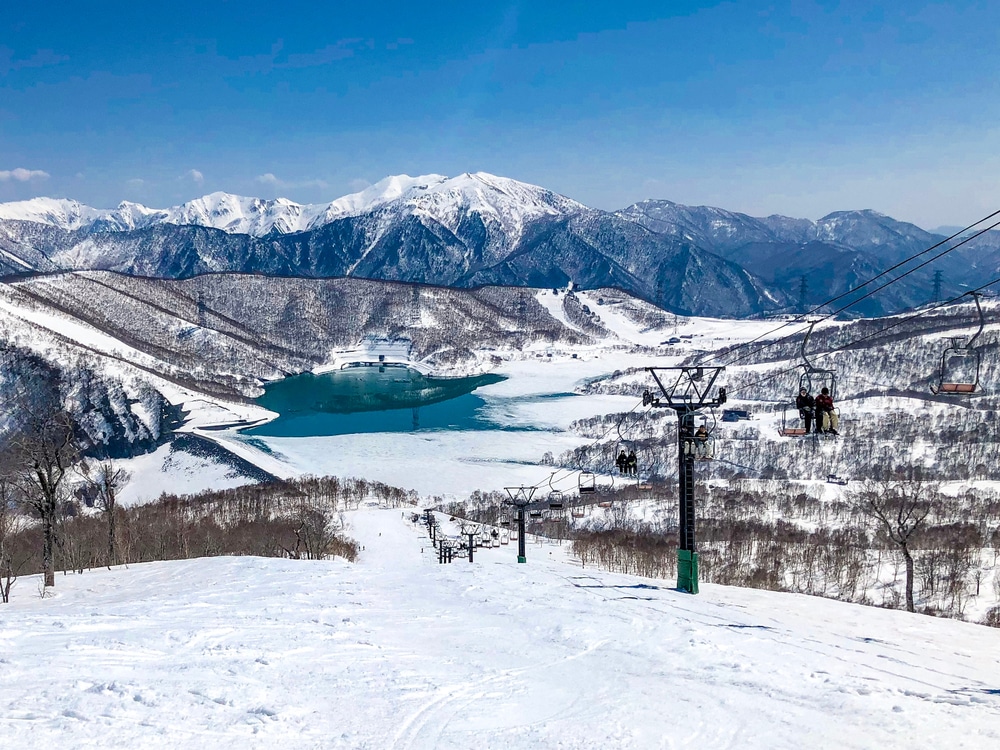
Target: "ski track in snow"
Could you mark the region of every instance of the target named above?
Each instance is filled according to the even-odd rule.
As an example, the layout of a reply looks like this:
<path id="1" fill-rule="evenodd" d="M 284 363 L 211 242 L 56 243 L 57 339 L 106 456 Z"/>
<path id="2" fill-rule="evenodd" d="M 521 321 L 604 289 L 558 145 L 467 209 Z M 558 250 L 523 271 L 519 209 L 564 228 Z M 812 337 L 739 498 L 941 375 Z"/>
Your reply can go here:
<path id="1" fill-rule="evenodd" d="M 1000 744 L 1000 630 L 803 596 L 706 585 L 698 598 L 677 592 L 666 583 L 583 569 L 569 560 L 566 547 L 528 543 L 528 565 L 515 564 L 513 546 L 477 552 L 476 561 L 439 566 L 423 529 L 401 518 L 410 511 L 367 509 L 345 514 L 352 533 L 365 548 L 358 562 L 219 558 L 147 564 L 57 578 L 56 596 L 40 599 L 34 578 L 19 580 L 0 623 L 0 747 L 261 748 L 295 746 L 310 748 L 693 748 L 994 748 Z"/>

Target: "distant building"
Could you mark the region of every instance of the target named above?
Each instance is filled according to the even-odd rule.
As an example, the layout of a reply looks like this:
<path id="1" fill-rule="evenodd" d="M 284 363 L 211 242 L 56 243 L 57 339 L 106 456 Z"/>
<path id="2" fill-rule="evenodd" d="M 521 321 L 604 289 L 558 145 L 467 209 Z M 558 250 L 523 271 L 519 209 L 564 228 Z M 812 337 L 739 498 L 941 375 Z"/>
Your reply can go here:
<path id="1" fill-rule="evenodd" d="M 402 337 L 389 339 L 384 337 L 368 336 L 363 339 L 358 349 L 359 353 L 367 360 L 403 362 L 409 361 L 412 347 L 411 339 Z"/>

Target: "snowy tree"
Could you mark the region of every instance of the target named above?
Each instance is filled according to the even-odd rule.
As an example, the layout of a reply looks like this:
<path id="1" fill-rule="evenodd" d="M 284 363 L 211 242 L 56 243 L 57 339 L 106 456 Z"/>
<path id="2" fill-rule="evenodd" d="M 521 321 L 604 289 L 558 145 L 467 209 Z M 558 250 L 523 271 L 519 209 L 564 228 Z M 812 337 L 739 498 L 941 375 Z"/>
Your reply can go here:
<path id="1" fill-rule="evenodd" d="M 93 466 L 85 462 L 81 464 L 81 471 L 92 491 L 95 503 L 104 516 L 107 529 L 107 567 L 119 564 L 117 536 L 118 510 L 118 494 L 128 483 L 131 477 L 129 473 L 109 459 L 100 462 Z"/>
<path id="2" fill-rule="evenodd" d="M 912 553 L 912 545 L 916 536 L 920 533 L 931 510 L 931 487 L 919 479 L 901 480 L 879 479 L 867 479 L 859 491 L 854 493 L 859 510 L 872 520 L 889 541 L 898 547 L 905 560 L 905 595 L 907 611 L 914 612 L 914 561 Z"/>

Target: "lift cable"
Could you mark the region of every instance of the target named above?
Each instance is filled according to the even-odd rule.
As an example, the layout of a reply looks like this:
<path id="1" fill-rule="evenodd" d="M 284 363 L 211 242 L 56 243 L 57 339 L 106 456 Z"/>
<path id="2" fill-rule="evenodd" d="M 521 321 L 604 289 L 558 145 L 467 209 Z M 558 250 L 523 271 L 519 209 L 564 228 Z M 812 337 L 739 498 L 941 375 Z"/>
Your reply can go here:
<path id="1" fill-rule="evenodd" d="M 1000 226 L 1000 221 L 995 223 L 964 239 L 960 242 L 912 268 L 895 278 L 890 280 L 859 298 L 837 309 L 814 322 L 816 323 L 828 320 L 858 303 L 874 295 L 919 269 L 931 263 L 964 244 L 993 229 Z M 732 365 L 748 358 L 768 347 L 783 343 L 797 336 L 802 329 L 775 341 L 768 342 L 752 352 L 749 352 L 726 363 L 728 365 Z"/>
<path id="2" fill-rule="evenodd" d="M 901 319 L 885 327 L 835 348 L 815 354 L 815 358 L 825 357 L 834 353 L 852 348 L 865 341 L 880 336 L 890 330 L 927 314 L 937 309 L 956 303 L 964 297 L 984 290 L 989 287 L 1000 283 L 1000 277 L 956 297 L 934 305 L 919 312 Z M 751 383 L 729 390 L 729 394 L 761 385 L 785 374 L 796 371 L 801 365 L 797 363 L 794 367 L 786 368 L 779 370 Z"/>
<path id="3" fill-rule="evenodd" d="M 629 411 L 621 415 L 616 423 L 609 427 L 597 438 L 581 447 L 582 448 L 590 448 L 598 444 L 602 441 L 610 434 L 612 430 L 619 430 L 622 423 L 627 418 L 640 407 L 644 405 L 641 398 Z M 537 490 L 544 485 L 549 484 L 553 481 L 557 481 L 556 476 L 560 474 L 565 474 L 559 478 L 559 481 L 575 474 L 580 473 L 585 470 L 572 468 L 566 468 L 550 473 L 550 476 L 533 485 L 529 486 Z"/>
<path id="4" fill-rule="evenodd" d="M 703 364 L 731 354 L 743 348 L 751 345 L 789 326 L 808 321 L 809 316 L 814 315 L 826 307 L 862 289 L 878 279 L 955 239 L 974 227 L 999 215 L 999 209 L 926 249 L 901 261 L 871 278 L 828 300 L 815 306 L 810 310 L 785 323 L 727 351 L 713 354 L 706 359 L 699 360 L 698 364 Z M 833 312 L 822 317 L 819 322 L 830 318 L 860 302 L 922 267 L 940 258 L 961 246 L 1000 225 L 999 221 L 967 237 L 928 260 L 887 282 L 871 292 L 855 300 Z M 800 333 L 802 328 L 783 338 L 766 342 L 755 350 L 741 357 L 728 361 L 726 365 L 732 365 L 768 347 L 782 343 Z"/>

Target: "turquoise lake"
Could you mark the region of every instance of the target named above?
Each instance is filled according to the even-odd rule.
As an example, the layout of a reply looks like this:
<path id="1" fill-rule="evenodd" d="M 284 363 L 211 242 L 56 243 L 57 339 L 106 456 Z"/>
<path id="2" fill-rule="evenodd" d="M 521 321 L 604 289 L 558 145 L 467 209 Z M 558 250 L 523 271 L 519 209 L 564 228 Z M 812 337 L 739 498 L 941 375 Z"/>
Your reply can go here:
<path id="1" fill-rule="evenodd" d="M 477 388 L 502 381 L 504 377 L 491 374 L 458 378 L 432 378 L 403 367 L 359 367 L 318 375 L 307 373 L 289 377 L 265 387 L 265 394 L 256 400 L 258 404 L 281 415 L 276 420 L 244 432 L 251 435 L 279 437 L 305 437 L 380 432 L 407 432 L 421 430 L 468 430 L 501 428 L 484 414 L 485 401 L 473 393 Z"/>

